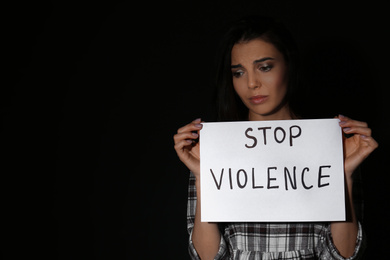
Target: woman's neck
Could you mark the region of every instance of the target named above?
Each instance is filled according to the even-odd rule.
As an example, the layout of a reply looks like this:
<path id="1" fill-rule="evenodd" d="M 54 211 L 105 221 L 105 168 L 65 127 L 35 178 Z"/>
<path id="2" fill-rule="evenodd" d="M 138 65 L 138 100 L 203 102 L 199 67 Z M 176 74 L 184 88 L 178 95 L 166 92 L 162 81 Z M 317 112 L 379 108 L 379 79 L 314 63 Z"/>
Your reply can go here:
<path id="1" fill-rule="evenodd" d="M 249 111 L 248 120 L 251 121 L 255 121 L 274 120 L 290 120 L 296 118 L 292 112 L 287 104 L 286 105 L 274 113 L 265 115 L 258 114 L 254 113 L 251 111 Z"/>

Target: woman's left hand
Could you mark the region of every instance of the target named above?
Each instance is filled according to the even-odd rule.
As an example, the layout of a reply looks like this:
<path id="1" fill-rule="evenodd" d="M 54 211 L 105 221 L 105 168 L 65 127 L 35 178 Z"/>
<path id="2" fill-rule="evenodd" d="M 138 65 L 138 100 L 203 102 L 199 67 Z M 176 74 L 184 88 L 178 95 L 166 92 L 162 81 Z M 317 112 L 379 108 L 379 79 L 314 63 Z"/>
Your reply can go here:
<path id="1" fill-rule="evenodd" d="M 338 116 L 340 121 L 339 123 L 342 128 L 343 132 L 347 134 L 352 134 L 354 135 L 348 138 L 343 135 L 344 155 L 344 169 L 347 177 L 351 177 L 351 176 L 354 171 L 370 154 L 372 152 L 378 147 L 378 143 L 375 140 L 371 135 L 371 130 L 368 126 L 366 122 L 357 121 L 341 115 Z"/>

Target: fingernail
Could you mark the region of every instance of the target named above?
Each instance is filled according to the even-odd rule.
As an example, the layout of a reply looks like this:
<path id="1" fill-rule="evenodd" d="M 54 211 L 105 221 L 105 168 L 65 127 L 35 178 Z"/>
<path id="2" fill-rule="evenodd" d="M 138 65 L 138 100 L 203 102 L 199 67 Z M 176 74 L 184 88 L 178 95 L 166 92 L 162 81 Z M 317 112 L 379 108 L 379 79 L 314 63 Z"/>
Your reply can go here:
<path id="1" fill-rule="evenodd" d="M 341 114 L 339 114 L 340 119 L 341 118 L 345 118 L 345 116 Z"/>
<path id="2" fill-rule="evenodd" d="M 345 127 L 347 128 L 343 128 L 344 133 L 345 132 L 348 132 L 352 129 L 349 127 Z"/>
<path id="3" fill-rule="evenodd" d="M 202 126 L 202 124 L 195 124 L 194 126 L 197 128 L 201 128 Z"/>
<path id="4" fill-rule="evenodd" d="M 198 134 L 196 133 L 192 133 L 192 136 L 197 137 L 198 137 Z"/>
<path id="5" fill-rule="evenodd" d="M 364 139 L 368 137 L 365 135 L 360 135 L 360 137 Z"/>
<path id="6" fill-rule="evenodd" d="M 340 120 L 339 125 L 343 125 L 346 124 L 346 121 L 341 121 Z"/>
<path id="7" fill-rule="evenodd" d="M 193 121 L 195 122 L 201 122 L 201 118 L 198 118 Z"/>

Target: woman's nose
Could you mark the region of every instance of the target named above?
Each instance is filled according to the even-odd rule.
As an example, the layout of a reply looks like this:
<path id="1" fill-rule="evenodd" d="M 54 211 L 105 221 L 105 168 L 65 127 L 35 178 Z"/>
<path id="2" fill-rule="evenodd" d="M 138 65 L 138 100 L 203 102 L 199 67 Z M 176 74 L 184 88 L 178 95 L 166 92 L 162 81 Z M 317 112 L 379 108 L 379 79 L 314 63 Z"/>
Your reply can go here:
<path id="1" fill-rule="evenodd" d="M 253 75 L 248 75 L 248 88 L 253 89 L 259 88 L 261 85 L 261 83 L 257 76 L 255 75 L 251 74 Z"/>

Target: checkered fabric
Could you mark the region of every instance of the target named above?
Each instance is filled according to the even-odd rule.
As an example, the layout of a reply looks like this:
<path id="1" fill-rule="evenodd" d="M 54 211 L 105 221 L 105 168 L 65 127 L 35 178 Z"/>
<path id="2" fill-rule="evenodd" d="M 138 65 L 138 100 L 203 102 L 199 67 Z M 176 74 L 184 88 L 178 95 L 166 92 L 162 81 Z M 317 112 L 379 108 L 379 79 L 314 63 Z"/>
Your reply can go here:
<path id="1" fill-rule="evenodd" d="M 221 239 L 218 253 L 214 259 L 254 260 L 269 260 L 274 259 L 287 260 L 310 259 L 330 260 L 337 259 L 345 259 L 338 252 L 332 241 L 330 229 L 330 223 L 314 223 L 310 222 L 302 223 L 239 223 L 236 222 L 232 223 L 219 223 L 221 235 Z M 194 174 L 190 173 L 189 188 L 187 215 L 187 224 L 189 235 L 189 253 L 192 259 L 200 259 L 192 242 L 192 232 L 194 224 L 197 197 Z M 362 227 L 359 220 L 359 228 L 355 251 L 354 255 L 347 259 L 360 259 L 364 246 Z M 354 181 L 354 196 L 357 196 L 356 204 L 362 204 L 362 196 L 357 194 Z M 360 218 L 362 206 L 356 205 L 355 208 Z M 359 183 L 360 178 L 355 181 L 357 186 Z"/>

